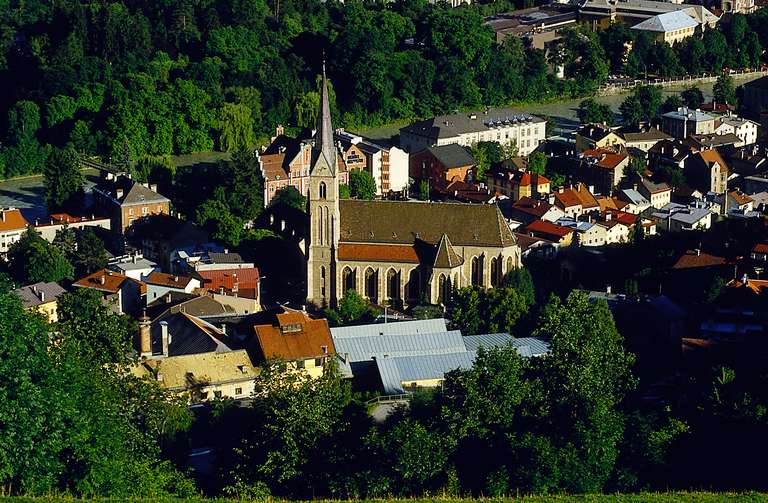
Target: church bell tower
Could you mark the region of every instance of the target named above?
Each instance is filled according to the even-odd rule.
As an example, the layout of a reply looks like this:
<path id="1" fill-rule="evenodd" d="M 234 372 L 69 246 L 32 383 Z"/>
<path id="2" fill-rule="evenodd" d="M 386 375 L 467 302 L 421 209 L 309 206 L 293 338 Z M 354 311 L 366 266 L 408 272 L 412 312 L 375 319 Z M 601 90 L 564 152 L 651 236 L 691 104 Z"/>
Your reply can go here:
<path id="1" fill-rule="evenodd" d="M 335 304 L 336 278 L 336 255 L 339 238 L 339 200 L 338 153 L 334 143 L 334 133 L 332 125 L 325 66 L 323 62 L 323 71 L 320 95 L 320 103 L 310 173 L 310 182 L 308 198 L 309 234 L 307 256 L 307 301 L 317 306 L 321 307 Z"/>

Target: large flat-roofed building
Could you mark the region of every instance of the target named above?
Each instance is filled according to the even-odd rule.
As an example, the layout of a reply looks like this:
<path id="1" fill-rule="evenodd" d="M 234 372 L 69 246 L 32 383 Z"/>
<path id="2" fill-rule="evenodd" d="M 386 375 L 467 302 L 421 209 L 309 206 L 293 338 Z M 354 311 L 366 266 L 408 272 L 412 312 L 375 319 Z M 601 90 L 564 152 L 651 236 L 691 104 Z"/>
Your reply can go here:
<path id="1" fill-rule="evenodd" d="M 342 155 L 349 169 L 364 169 L 370 173 L 376 183 L 378 195 L 384 197 L 394 193 L 400 193 L 407 190 L 408 184 L 409 162 L 409 155 L 399 148 L 384 146 L 358 135 L 340 129 L 335 132 L 334 139 L 341 143 Z"/>
<path id="2" fill-rule="evenodd" d="M 417 122 L 400 129 L 400 146 L 408 152 L 415 153 L 429 147 L 446 145 L 454 143 L 465 146 L 470 146 L 477 143 L 494 141 L 504 145 L 514 142 L 521 156 L 526 156 L 533 152 L 546 137 L 546 119 L 508 109 L 491 108 L 484 111 L 443 115 Z"/>
<path id="3" fill-rule="evenodd" d="M 535 7 L 497 14 L 485 19 L 484 24 L 494 30 L 497 43 L 501 43 L 507 36 L 514 36 L 525 40 L 532 48 L 544 50 L 553 42 L 560 38 L 558 31 L 576 24 L 578 14 L 576 6 L 562 4 L 550 4 L 550 5 Z"/>
<path id="4" fill-rule="evenodd" d="M 714 133 L 715 129 L 715 118 L 699 110 L 693 110 L 686 107 L 679 107 L 677 110 L 668 112 L 662 115 L 662 127 L 663 131 L 677 138 L 684 139 L 691 135 L 697 135 Z"/>

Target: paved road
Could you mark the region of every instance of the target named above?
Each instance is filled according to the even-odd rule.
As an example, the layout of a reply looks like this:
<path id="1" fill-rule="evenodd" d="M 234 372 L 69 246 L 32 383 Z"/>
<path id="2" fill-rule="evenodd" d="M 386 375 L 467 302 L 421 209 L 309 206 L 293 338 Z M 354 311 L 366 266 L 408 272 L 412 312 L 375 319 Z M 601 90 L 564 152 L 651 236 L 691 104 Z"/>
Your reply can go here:
<path id="1" fill-rule="evenodd" d="M 36 176 L 7 180 L 0 182 L 0 207 L 15 207 L 21 209 L 22 213 L 28 221 L 32 222 L 36 219 L 47 217 L 48 213 L 44 200 L 44 192 L 42 176 L 38 175 Z M 98 173 L 94 170 L 88 170 L 85 172 L 86 178 L 85 188 L 87 197 L 86 204 L 89 204 L 89 194 L 95 182 L 95 177 Z"/>

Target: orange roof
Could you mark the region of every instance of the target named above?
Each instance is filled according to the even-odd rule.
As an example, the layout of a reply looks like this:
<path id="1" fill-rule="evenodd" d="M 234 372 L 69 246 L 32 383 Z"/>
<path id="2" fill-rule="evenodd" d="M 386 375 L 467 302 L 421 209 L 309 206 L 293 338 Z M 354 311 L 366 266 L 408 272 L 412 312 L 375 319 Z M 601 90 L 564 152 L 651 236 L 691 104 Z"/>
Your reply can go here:
<path id="1" fill-rule="evenodd" d="M 413 245 L 383 245 L 361 244 L 340 244 L 338 247 L 338 258 L 341 260 L 356 261 L 379 262 L 419 263 L 419 258 Z"/>
<path id="2" fill-rule="evenodd" d="M 560 192 L 556 193 L 555 196 L 556 201 L 560 203 L 563 208 L 567 208 L 580 205 L 582 204 L 575 190 L 571 188 L 567 188 Z"/>
<path id="3" fill-rule="evenodd" d="M 527 226 L 526 230 L 530 232 L 546 234 L 560 237 L 561 238 L 566 236 L 572 232 L 572 230 L 543 220 L 536 220 Z"/>
<path id="4" fill-rule="evenodd" d="M 8 231 L 25 229 L 28 225 L 28 223 L 19 210 L 15 208 L 5 208 L 0 210 L 0 231 Z"/>
<path id="5" fill-rule="evenodd" d="M 624 225 L 629 227 L 633 226 L 636 222 L 637 216 L 633 214 L 621 211 L 615 210 L 608 210 L 604 213 L 611 215 L 611 219 Z"/>
<path id="6" fill-rule="evenodd" d="M 702 252 L 693 250 L 689 250 L 674 264 L 673 269 L 686 269 L 717 266 L 725 265 L 727 262 L 725 258 L 712 255 Z"/>
<path id="7" fill-rule="evenodd" d="M 744 205 L 749 203 L 753 201 L 751 197 L 739 191 L 734 190 L 734 191 L 729 192 L 729 196 L 739 205 Z"/>
<path id="8" fill-rule="evenodd" d="M 533 183 L 536 185 L 551 184 L 550 180 L 543 175 L 538 174 L 534 174 L 532 175 Z"/>
<path id="9" fill-rule="evenodd" d="M 144 283 L 107 269 L 102 269 L 73 283 L 74 286 L 88 288 L 111 293 L 117 293 L 123 286 L 127 282 L 133 282 L 139 284 L 142 294 L 146 293 L 146 286 Z"/>
<path id="10" fill-rule="evenodd" d="M 268 359 L 279 359 L 289 361 L 303 360 L 336 354 L 328 325 L 326 319 L 312 319 L 305 313 L 285 308 L 285 312 L 277 315 L 277 325 L 255 325 L 254 329 L 264 357 Z"/>
<path id="11" fill-rule="evenodd" d="M 163 286 L 180 289 L 185 289 L 193 279 L 192 277 L 173 275 L 155 271 L 154 270 L 144 281 L 148 284 Z"/>
<path id="12" fill-rule="evenodd" d="M 768 254 L 768 243 L 758 243 L 753 247 L 752 252 L 757 253 Z"/>
<path id="13" fill-rule="evenodd" d="M 197 271 L 197 273 L 203 280 L 203 287 L 212 290 L 219 290 L 223 288 L 226 290 L 234 290 L 236 284 L 238 289 L 253 289 L 258 288 L 259 280 L 259 272 L 257 268 L 253 267 L 247 268 L 236 268 L 216 270 L 205 270 Z"/>
<path id="14" fill-rule="evenodd" d="M 768 280 L 747 279 L 746 283 L 741 280 L 733 279 L 726 285 L 733 288 L 738 288 L 745 287 L 750 289 L 756 294 L 760 294 L 768 290 Z"/>
<path id="15" fill-rule="evenodd" d="M 715 163 L 718 163 L 722 169 L 729 170 L 727 165 L 716 149 L 712 148 L 712 149 L 705 150 L 698 152 L 698 154 L 706 164 L 708 166 Z"/>

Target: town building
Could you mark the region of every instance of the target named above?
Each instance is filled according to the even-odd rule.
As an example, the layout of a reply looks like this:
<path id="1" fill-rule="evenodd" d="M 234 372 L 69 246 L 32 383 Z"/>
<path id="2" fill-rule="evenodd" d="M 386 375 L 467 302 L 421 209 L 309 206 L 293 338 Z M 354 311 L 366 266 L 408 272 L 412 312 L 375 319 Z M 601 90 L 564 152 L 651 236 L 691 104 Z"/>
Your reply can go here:
<path id="1" fill-rule="evenodd" d="M 188 220 L 182 220 L 174 216 L 166 215 L 156 215 L 146 219 L 132 229 L 131 240 L 142 252 L 144 257 L 158 264 L 162 270 L 176 272 L 181 257 L 196 256 L 203 254 L 209 251 L 219 251 L 224 250 L 221 246 L 212 242 L 207 231 Z"/>
<path id="2" fill-rule="evenodd" d="M 715 213 L 709 209 L 698 206 L 688 206 L 675 203 L 670 203 L 650 214 L 652 219 L 656 221 L 659 231 L 674 232 L 693 230 L 705 230 L 710 228 L 712 223 L 712 218 Z"/>
<path id="3" fill-rule="evenodd" d="M 517 201 L 524 197 L 533 198 L 540 198 L 550 193 L 550 180 L 544 176 L 526 171 L 506 169 L 501 163 L 491 167 L 487 175 L 487 180 L 488 186 L 491 192 L 501 194 L 511 198 L 513 201 Z"/>
<path id="4" fill-rule="evenodd" d="M 270 144 L 256 154 L 264 180 L 264 207 L 269 206 L 273 197 L 281 188 L 293 187 L 306 197 L 309 189 L 309 179 L 313 146 L 313 139 L 297 139 L 286 136 L 283 126 L 278 126 Z M 348 171 L 343 158 L 338 164 L 341 183 L 348 183 Z M 336 152 L 337 157 L 341 157 L 340 153 Z"/>
<path id="5" fill-rule="evenodd" d="M 663 140 L 669 140 L 673 138 L 657 128 L 653 127 L 644 131 L 626 132 L 622 132 L 621 136 L 623 137 L 625 142 L 624 144 L 628 151 L 636 150 L 647 153 L 654 145 Z"/>
<path id="6" fill-rule="evenodd" d="M 718 124 L 714 132 L 719 135 L 734 134 L 741 140 L 740 144 L 734 145 L 738 147 L 755 144 L 758 138 L 758 123 L 748 119 L 730 115 L 722 117 L 718 120 Z"/>
<path id="7" fill-rule="evenodd" d="M 679 107 L 677 110 L 668 112 L 662 115 L 662 130 L 672 136 L 679 139 L 684 139 L 691 135 L 711 134 L 715 132 L 715 119 L 714 117 L 699 110 L 693 110 L 686 107 Z"/>
<path id="8" fill-rule="evenodd" d="M 660 208 L 671 202 L 671 197 L 672 191 L 670 186 L 664 182 L 660 183 L 655 183 L 646 178 L 642 178 L 637 187 L 638 192 L 648 201 L 653 208 Z"/>
<path id="9" fill-rule="evenodd" d="M 720 18 L 701 5 L 684 4 L 680 2 L 670 2 L 647 0 L 627 0 L 611 2 L 603 0 L 586 0 L 580 4 L 579 21 L 588 25 L 594 31 L 607 28 L 613 23 L 619 22 L 629 26 L 633 26 L 640 22 L 658 15 L 671 12 L 682 12 L 694 19 L 698 25 L 696 31 L 700 33 L 715 26 Z"/>
<path id="10" fill-rule="evenodd" d="M 556 243 L 561 247 L 566 247 L 571 245 L 574 240 L 574 229 L 543 220 L 535 220 L 526 226 L 525 230 L 528 235 L 544 239 Z"/>
<path id="11" fill-rule="evenodd" d="M 474 169 L 477 163 L 467 149 L 457 144 L 449 144 L 435 147 L 429 147 L 410 156 L 410 175 L 416 183 L 427 181 L 433 188 L 442 188 L 455 181 L 470 182 L 474 180 Z"/>
<path id="12" fill-rule="evenodd" d="M 682 11 L 674 11 L 656 15 L 643 21 L 631 27 L 633 30 L 651 33 L 658 41 L 667 43 L 673 45 L 689 37 L 694 35 L 699 25 L 691 16 Z"/>
<path id="13" fill-rule="evenodd" d="M 72 283 L 74 287 L 93 289 L 101 293 L 103 299 L 113 311 L 119 314 L 134 314 L 140 311 L 145 304 L 146 290 L 146 285 L 142 282 L 107 269 L 103 269 Z"/>
<path id="14" fill-rule="evenodd" d="M 181 276 L 154 271 L 143 278 L 143 282 L 147 285 L 147 304 L 153 301 L 169 292 L 177 292 L 191 294 L 194 290 L 202 287 L 202 283 L 199 279 L 188 276 Z"/>
<path id="15" fill-rule="evenodd" d="M 496 205 L 387 201 L 339 200 L 339 165 L 334 144 L 326 80 L 322 80 L 321 107 L 310 175 L 309 208 L 310 231 L 307 241 L 307 300 L 317 306 L 335 305 L 348 290 L 355 290 L 375 303 L 415 303 L 426 297 L 433 305 L 448 298 L 452 289 L 472 284 L 487 287 L 498 285 L 506 272 L 520 266 L 520 250 L 510 229 Z M 545 127 L 543 120 L 535 126 Z"/>
<path id="16" fill-rule="evenodd" d="M 23 307 L 30 311 L 39 313 L 43 315 L 49 323 L 56 323 L 58 320 L 58 298 L 66 292 L 61 286 L 53 282 L 40 282 L 29 285 L 14 290 L 13 293 L 21 299 Z"/>
<path id="17" fill-rule="evenodd" d="M 292 368 L 305 373 L 314 379 L 322 376 L 326 365 L 336 352 L 327 320 L 323 319 L 312 319 L 305 312 L 282 307 L 282 312 L 275 314 L 275 318 L 272 323 L 262 324 L 253 326 L 262 356 L 266 361 L 275 360 L 285 361 L 290 364 Z"/>
<path id="18" fill-rule="evenodd" d="M 66 227 L 73 230 L 81 230 L 87 228 L 102 229 L 106 231 L 111 230 L 111 219 L 108 217 L 98 217 L 94 216 L 88 217 L 77 217 L 64 213 L 51 214 L 49 218 L 44 220 L 36 219 L 33 227 L 46 241 L 53 242 L 58 232 Z"/>
<path id="19" fill-rule="evenodd" d="M 514 142 L 521 156 L 529 156 L 546 137 L 546 123 L 545 119 L 503 108 L 489 108 L 484 111 L 443 115 L 417 122 L 400 129 L 400 145 L 406 152 L 415 153 L 429 147 L 446 145 L 455 143 L 467 147 L 480 142 L 497 142 L 504 146 Z"/>
<path id="20" fill-rule="evenodd" d="M 685 175 L 691 187 L 698 189 L 704 193 L 711 192 L 718 194 L 722 194 L 726 192 L 729 173 L 729 168 L 716 148 L 695 153 L 685 162 Z"/>
<path id="21" fill-rule="evenodd" d="M 541 220 L 553 222 L 565 215 L 562 209 L 554 204 L 554 197 L 549 198 L 547 200 L 535 199 L 528 197 L 523 197 L 512 204 L 508 204 L 510 200 L 500 202 L 500 207 L 505 217 L 511 220 L 527 225 L 536 220 Z"/>
<path id="22" fill-rule="evenodd" d="M 755 0 L 720 0 L 720 9 L 723 13 L 732 14 L 740 13 L 747 14 L 756 11 L 756 5 Z"/>
<path id="23" fill-rule="evenodd" d="M 605 194 L 610 194 L 620 182 L 624 176 L 624 172 L 630 161 L 630 158 L 625 148 L 619 147 L 603 147 L 583 151 L 579 156 L 581 163 L 582 180 L 586 181 L 599 192 Z"/>
<path id="24" fill-rule="evenodd" d="M 522 39 L 528 47 L 546 51 L 561 39 L 560 31 L 576 24 L 578 13 L 575 6 L 555 3 L 497 14 L 484 20 L 484 24 L 494 30 L 496 37 L 496 42 L 500 44 L 509 36 L 513 36 Z"/>
<path id="25" fill-rule="evenodd" d="M 0 256 L 4 256 L 9 250 L 12 245 L 21 239 L 22 234 L 27 230 L 28 223 L 19 210 L 15 208 L 0 208 Z"/>
<path id="26" fill-rule="evenodd" d="M 651 206 L 650 201 L 635 188 L 631 189 L 623 189 L 618 192 L 618 198 L 626 204 L 622 209 L 624 211 L 636 215 L 641 213 Z"/>
<path id="27" fill-rule="evenodd" d="M 573 244 L 584 247 L 594 247 L 606 245 L 607 235 L 607 227 L 599 225 L 591 221 L 585 221 L 579 220 L 569 217 L 564 217 L 556 222 L 556 225 L 572 230 L 574 234 Z"/>
<path id="28" fill-rule="evenodd" d="M 609 147 L 614 147 L 625 144 L 625 139 L 613 129 L 603 124 L 586 124 L 577 130 L 575 134 L 575 139 L 576 149 L 579 151 Z"/>
<path id="29" fill-rule="evenodd" d="M 600 206 L 597 200 L 593 194 L 591 188 L 581 183 L 579 183 L 574 186 L 566 187 L 561 187 L 554 195 L 554 204 L 560 208 L 566 215 L 575 219 L 582 215 L 595 211 L 599 211 Z"/>
<path id="30" fill-rule="evenodd" d="M 341 143 L 342 156 L 349 170 L 356 169 L 364 169 L 370 173 L 375 181 L 379 197 L 387 197 L 400 194 L 406 194 L 408 188 L 409 166 L 409 154 L 396 146 L 386 147 L 361 136 L 338 129 L 335 134 L 335 139 Z"/>
<path id="31" fill-rule="evenodd" d="M 107 268 L 138 281 L 140 281 L 145 277 L 155 271 L 161 270 L 156 263 L 143 257 L 139 252 L 134 254 L 117 257 L 110 260 Z"/>
<path id="32" fill-rule="evenodd" d="M 110 228 L 115 232 L 124 233 L 136 222 L 153 215 L 168 215 L 170 211 L 170 200 L 156 192 L 156 186 L 137 182 L 124 175 L 119 175 L 113 179 L 100 181 L 92 190 L 95 202 L 111 219 Z"/>

